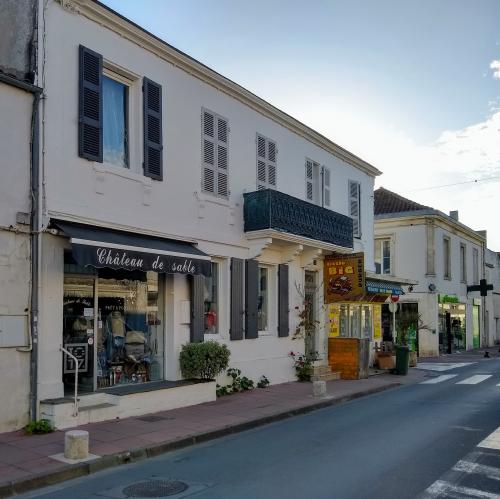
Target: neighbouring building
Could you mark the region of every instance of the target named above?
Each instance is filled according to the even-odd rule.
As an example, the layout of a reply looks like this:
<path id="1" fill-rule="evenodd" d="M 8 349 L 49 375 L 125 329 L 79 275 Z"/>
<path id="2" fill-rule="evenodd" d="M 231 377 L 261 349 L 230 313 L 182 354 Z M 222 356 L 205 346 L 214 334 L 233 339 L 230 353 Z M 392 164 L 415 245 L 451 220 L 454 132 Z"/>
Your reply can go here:
<path id="1" fill-rule="evenodd" d="M 215 383 L 180 383 L 179 353 L 183 343 L 213 339 L 229 345 L 232 365 L 254 380 L 265 374 L 273 384 L 296 379 L 289 351 L 314 352 L 326 363 L 331 323 L 323 292 L 324 257 L 362 253 L 373 291 L 387 297 L 394 289 L 380 289 L 380 283 L 399 285 L 394 276 L 375 276 L 373 236 L 373 187 L 379 170 L 245 89 L 164 42 L 97 1 L 86 0 L 63 0 L 40 3 L 38 64 L 35 79 L 42 87 L 40 172 L 41 178 L 39 271 L 40 283 L 35 389 L 37 416 L 50 419 L 60 428 L 86 422 L 136 415 L 215 399 Z M 346 335 L 373 339 L 376 329 L 370 297 L 362 310 L 360 302 L 353 305 Z M 311 303 L 309 323 L 315 326 L 304 341 L 304 303 Z M 71 398 L 77 378 L 80 397 L 79 413 L 76 417 Z M 26 204 L 12 209 L 5 226 L 12 225 L 14 213 L 29 211 Z M 26 307 L 28 277 L 16 305 Z M 26 373 L 13 380 L 11 388 L 25 383 Z M 28 177 L 19 188 L 26 190 Z"/>
<path id="2" fill-rule="evenodd" d="M 37 140 L 37 114 L 40 89 L 33 85 L 35 68 L 36 40 L 36 0 L 4 0 L 1 5 L 0 24 L 0 341 L 0 363 L 1 367 L 0 386 L 0 432 L 20 428 L 30 420 L 30 367 L 33 357 L 32 334 L 32 286 L 33 278 L 31 261 L 32 245 L 36 237 L 34 233 L 31 207 L 36 200 L 37 185 L 32 185 L 32 158 L 38 159 Z"/>
<path id="3" fill-rule="evenodd" d="M 460 351 L 492 344 L 491 334 L 487 335 L 485 325 L 486 299 L 477 292 L 467 292 L 467 285 L 478 285 L 485 275 L 485 259 L 486 235 L 484 231 L 478 232 L 466 226 L 459 221 L 458 211 L 453 211 L 448 215 L 427 206 L 422 205 L 383 188 L 378 188 L 374 194 L 375 234 L 375 258 L 376 272 L 382 275 L 402 274 L 419 281 L 402 299 L 398 316 L 404 322 L 413 321 L 413 328 L 417 331 L 416 339 L 419 356 L 433 356 L 443 352 Z"/>
<path id="4" fill-rule="evenodd" d="M 500 344 L 500 253 L 486 248 L 485 255 L 485 278 L 487 283 L 493 285 L 493 292 L 489 292 L 485 300 L 485 335 L 489 346 L 496 344 Z"/>

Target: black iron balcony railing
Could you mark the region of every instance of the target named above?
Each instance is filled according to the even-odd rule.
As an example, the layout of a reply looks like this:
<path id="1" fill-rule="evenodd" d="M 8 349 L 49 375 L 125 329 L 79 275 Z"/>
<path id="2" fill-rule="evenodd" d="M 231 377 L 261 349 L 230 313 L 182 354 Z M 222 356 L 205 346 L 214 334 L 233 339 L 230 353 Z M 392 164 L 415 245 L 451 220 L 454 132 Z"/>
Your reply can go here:
<path id="1" fill-rule="evenodd" d="M 267 229 L 273 229 L 349 248 L 353 248 L 353 226 L 351 218 L 283 193 L 269 189 L 244 194 L 244 228 L 245 232 Z"/>

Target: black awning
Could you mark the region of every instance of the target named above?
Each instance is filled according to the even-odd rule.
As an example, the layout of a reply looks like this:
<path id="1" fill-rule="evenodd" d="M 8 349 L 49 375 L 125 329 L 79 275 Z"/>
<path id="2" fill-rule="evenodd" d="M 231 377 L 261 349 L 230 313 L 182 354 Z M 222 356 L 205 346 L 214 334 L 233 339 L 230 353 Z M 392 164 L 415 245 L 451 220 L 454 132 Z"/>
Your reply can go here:
<path id="1" fill-rule="evenodd" d="M 80 265 L 90 265 L 94 267 L 146 271 L 154 271 L 160 273 L 202 274 L 209 277 L 211 273 L 211 258 L 190 243 L 186 242 L 109 229 L 64 221 L 52 220 L 51 224 L 65 233 L 71 239 L 73 259 Z"/>

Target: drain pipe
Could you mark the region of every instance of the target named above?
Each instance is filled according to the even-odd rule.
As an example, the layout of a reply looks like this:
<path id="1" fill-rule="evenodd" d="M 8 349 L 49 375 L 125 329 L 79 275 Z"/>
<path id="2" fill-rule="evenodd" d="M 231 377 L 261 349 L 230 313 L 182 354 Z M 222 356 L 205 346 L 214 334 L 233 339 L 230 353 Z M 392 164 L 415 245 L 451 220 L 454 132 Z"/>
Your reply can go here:
<path id="1" fill-rule="evenodd" d="M 38 383 L 38 323 L 39 301 L 39 269 L 41 226 L 40 193 L 40 163 L 39 148 L 40 142 L 39 105 L 43 90 L 37 86 L 20 80 L 0 72 L 0 82 L 33 94 L 30 147 L 30 188 L 31 214 L 30 219 L 31 259 L 30 320 L 30 347 L 26 350 L 31 352 L 30 367 L 30 420 L 36 420 L 38 415 L 37 391 Z"/>

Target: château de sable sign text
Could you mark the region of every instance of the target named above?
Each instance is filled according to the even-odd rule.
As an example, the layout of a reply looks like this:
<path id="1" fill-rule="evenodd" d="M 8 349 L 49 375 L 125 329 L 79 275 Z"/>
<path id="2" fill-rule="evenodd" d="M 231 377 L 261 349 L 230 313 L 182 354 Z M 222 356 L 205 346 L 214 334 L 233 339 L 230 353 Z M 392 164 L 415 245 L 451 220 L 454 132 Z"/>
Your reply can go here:
<path id="1" fill-rule="evenodd" d="M 152 271 L 160 273 L 177 273 L 191 275 L 195 275 L 200 274 L 210 276 L 211 266 L 210 261 L 187 257 L 181 255 L 177 256 L 174 254 L 170 255 L 145 252 L 96 246 L 90 246 L 78 244 L 72 244 L 72 250 L 74 259 L 81 265 L 90 265 L 99 268 L 105 268 L 146 271 Z"/>

